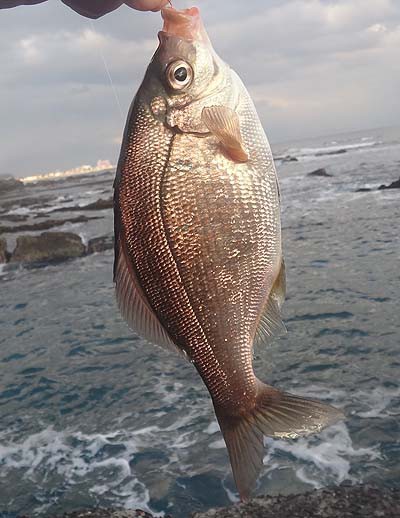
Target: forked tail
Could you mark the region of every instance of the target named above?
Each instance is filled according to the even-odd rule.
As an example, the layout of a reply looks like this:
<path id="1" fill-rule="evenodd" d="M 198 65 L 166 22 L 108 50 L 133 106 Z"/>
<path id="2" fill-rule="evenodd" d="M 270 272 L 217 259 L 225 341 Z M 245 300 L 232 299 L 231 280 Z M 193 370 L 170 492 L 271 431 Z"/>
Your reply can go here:
<path id="1" fill-rule="evenodd" d="M 258 394 L 255 406 L 248 413 L 235 416 L 227 415 L 222 409 L 215 405 L 215 410 L 228 451 L 232 468 L 234 479 L 242 501 L 248 498 L 254 486 L 262 466 L 264 450 L 263 435 L 279 438 L 295 438 L 319 432 L 325 427 L 333 424 L 344 417 L 341 411 L 331 406 L 318 401 L 293 395 L 276 389 L 258 381 Z"/>

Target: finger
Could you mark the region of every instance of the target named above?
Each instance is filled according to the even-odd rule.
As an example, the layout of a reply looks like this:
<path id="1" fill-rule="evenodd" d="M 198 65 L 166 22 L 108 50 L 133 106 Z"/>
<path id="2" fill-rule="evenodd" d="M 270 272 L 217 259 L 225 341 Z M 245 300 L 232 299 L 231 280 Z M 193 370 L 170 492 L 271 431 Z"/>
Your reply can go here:
<path id="1" fill-rule="evenodd" d="M 158 11 L 169 3 L 169 0 L 125 0 L 125 4 L 135 9 L 143 11 Z"/>
<path id="2" fill-rule="evenodd" d="M 96 2 L 85 0 L 61 0 L 67 5 L 77 12 L 82 15 L 91 18 L 98 18 L 103 15 L 114 10 L 120 6 L 124 2 L 121 0 L 96 0 Z"/>

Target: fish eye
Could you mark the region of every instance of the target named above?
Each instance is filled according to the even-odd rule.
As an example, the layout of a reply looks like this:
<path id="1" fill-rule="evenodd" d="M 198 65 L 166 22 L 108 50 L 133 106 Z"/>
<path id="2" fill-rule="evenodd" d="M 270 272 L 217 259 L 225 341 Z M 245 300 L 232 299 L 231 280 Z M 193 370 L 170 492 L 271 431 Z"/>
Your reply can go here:
<path id="1" fill-rule="evenodd" d="M 169 64 L 166 71 L 166 75 L 167 81 L 170 87 L 175 90 L 182 90 L 188 87 L 191 83 L 193 79 L 193 70 L 191 66 L 186 62 L 182 60 L 179 60 Z"/>

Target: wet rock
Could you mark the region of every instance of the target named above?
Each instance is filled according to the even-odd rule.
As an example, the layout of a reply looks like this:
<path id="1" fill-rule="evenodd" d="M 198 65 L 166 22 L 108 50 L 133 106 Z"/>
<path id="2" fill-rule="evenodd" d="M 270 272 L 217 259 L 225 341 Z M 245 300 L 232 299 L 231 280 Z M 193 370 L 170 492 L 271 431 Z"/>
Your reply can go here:
<path id="1" fill-rule="evenodd" d="M 74 218 L 60 219 L 59 220 L 51 219 L 44 221 L 36 223 L 19 225 L 15 226 L 0 226 L 0 233 L 13 233 L 31 231 L 39 231 L 48 230 L 55 227 L 60 226 L 66 223 L 84 223 L 94 219 L 101 219 L 98 217 L 89 217 L 81 215 Z"/>
<path id="2" fill-rule="evenodd" d="M 289 155 L 285 155 L 287 156 L 283 156 L 275 157 L 275 160 L 279 160 L 283 163 L 290 162 L 298 162 L 298 160 L 296 157 Z"/>
<path id="3" fill-rule="evenodd" d="M 341 148 L 341 149 L 329 151 L 320 152 L 316 153 L 316 155 L 314 156 L 321 157 L 319 156 L 337 155 L 343 154 L 347 152 L 347 149 Z"/>
<path id="4" fill-rule="evenodd" d="M 400 514 L 400 489 L 379 488 L 367 485 L 351 486 L 342 485 L 336 488 L 317 490 L 297 495 L 254 498 L 244 503 L 237 504 L 225 509 L 214 509 L 204 513 L 195 513 L 192 518 L 335 518 L 398 518 Z"/>
<path id="5" fill-rule="evenodd" d="M 192 518 L 398 518 L 400 514 L 400 489 L 381 488 L 369 485 L 343 485 L 335 488 L 321 489 L 301 494 L 284 496 L 272 496 L 258 497 L 226 508 L 212 509 L 206 512 L 191 514 Z M 152 514 L 139 510 L 126 510 L 95 508 L 94 509 L 64 513 L 62 516 L 48 515 L 48 518 L 153 518 Z M 24 515 L 17 518 L 30 518 Z M 166 514 L 165 518 L 174 518 Z"/>
<path id="6" fill-rule="evenodd" d="M 89 511 L 65 513 L 62 517 L 57 518 L 153 518 L 153 515 L 144 511 L 140 510 L 121 510 L 105 509 L 100 508 Z M 169 515 L 164 518 L 171 518 Z"/>
<path id="7" fill-rule="evenodd" d="M 67 259 L 79 257 L 85 255 L 85 248 L 80 237 L 76 234 L 64 232 L 45 232 L 37 236 L 32 236 L 28 235 L 18 237 L 16 247 L 11 256 L 10 262 L 37 263 L 59 262 Z"/>
<path id="8" fill-rule="evenodd" d="M 108 199 L 99 199 L 94 202 L 84 206 L 62 207 L 56 209 L 51 212 L 62 212 L 77 211 L 100 210 L 111 209 L 113 206 L 113 197 Z"/>
<path id="9" fill-rule="evenodd" d="M 20 190 L 24 189 L 24 183 L 19 180 L 11 176 L 7 177 L 0 177 L 0 195 L 4 193 L 7 193 L 13 191 Z"/>
<path id="10" fill-rule="evenodd" d="M 147 512 L 140 510 L 131 510 L 121 509 L 121 510 L 101 508 L 90 509 L 92 510 L 80 511 L 75 511 L 62 514 L 64 515 L 54 516 L 48 518 L 153 518 L 153 515 Z M 17 518 L 30 518 L 24 515 Z M 169 515 L 166 515 L 165 518 L 173 518 Z"/>
<path id="11" fill-rule="evenodd" d="M 7 209 L 13 209 L 18 207 L 23 208 L 27 208 L 31 209 L 36 208 L 41 208 L 47 206 L 49 202 L 54 201 L 54 196 L 45 195 L 41 196 L 29 196 L 21 198 L 20 196 L 16 197 L 17 192 L 11 192 L 10 195 L 10 199 L 0 200 L 0 204 L 2 208 Z"/>
<path id="12" fill-rule="evenodd" d="M 5 214 L 7 215 L 2 215 L 1 218 L 3 220 L 11 222 L 20 222 L 25 221 L 28 219 L 28 215 L 16 214 Z"/>
<path id="13" fill-rule="evenodd" d="M 328 173 L 327 172 L 325 168 L 319 168 L 307 174 L 307 176 L 314 177 L 331 177 L 334 176 Z"/>
<path id="14" fill-rule="evenodd" d="M 400 188 L 400 177 L 399 179 L 395 181 L 388 185 L 385 185 L 383 184 L 378 187 L 378 190 L 393 189 Z"/>
<path id="15" fill-rule="evenodd" d="M 0 237 L 0 264 L 2 263 L 6 263 L 9 259 L 9 255 L 10 255 L 7 250 L 7 244 L 5 239 L 1 239 Z"/>
<path id="16" fill-rule="evenodd" d="M 101 252 L 111 249 L 114 247 L 114 236 L 102 236 L 100 237 L 94 238 L 89 240 L 87 249 L 87 253 L 90 254 L 94 253 Z"/>

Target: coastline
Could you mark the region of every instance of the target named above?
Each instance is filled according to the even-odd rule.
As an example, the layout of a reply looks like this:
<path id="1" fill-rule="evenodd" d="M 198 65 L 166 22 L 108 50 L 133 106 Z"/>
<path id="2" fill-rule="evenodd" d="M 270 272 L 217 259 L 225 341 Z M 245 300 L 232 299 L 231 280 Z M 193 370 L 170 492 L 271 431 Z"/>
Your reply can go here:
<path id="1" fill-rule="evenodd" d="M 253 498 L 246 502 L 219 509 L 212 509 L 206 512 L 192 514 L 190 518 L 331 518 L 398 518 L 400 514 L 400 488 L 389 488 L 366 484 L 354 485 L 355 486 L 342 484 L 341 486 L 314 490 L 306 493 L 283 496 L 262 496 Z M 47 517 L 48 518 L 156 518 L 156 515 L 140 510 L 108 509 L 98 508 L 86 510 L 69 512 L 62 515 Z M 165 515 L 164 518 L 176 518 L 171 515 Z M 24 515 L 17 518 L 30 518 Z"/>

